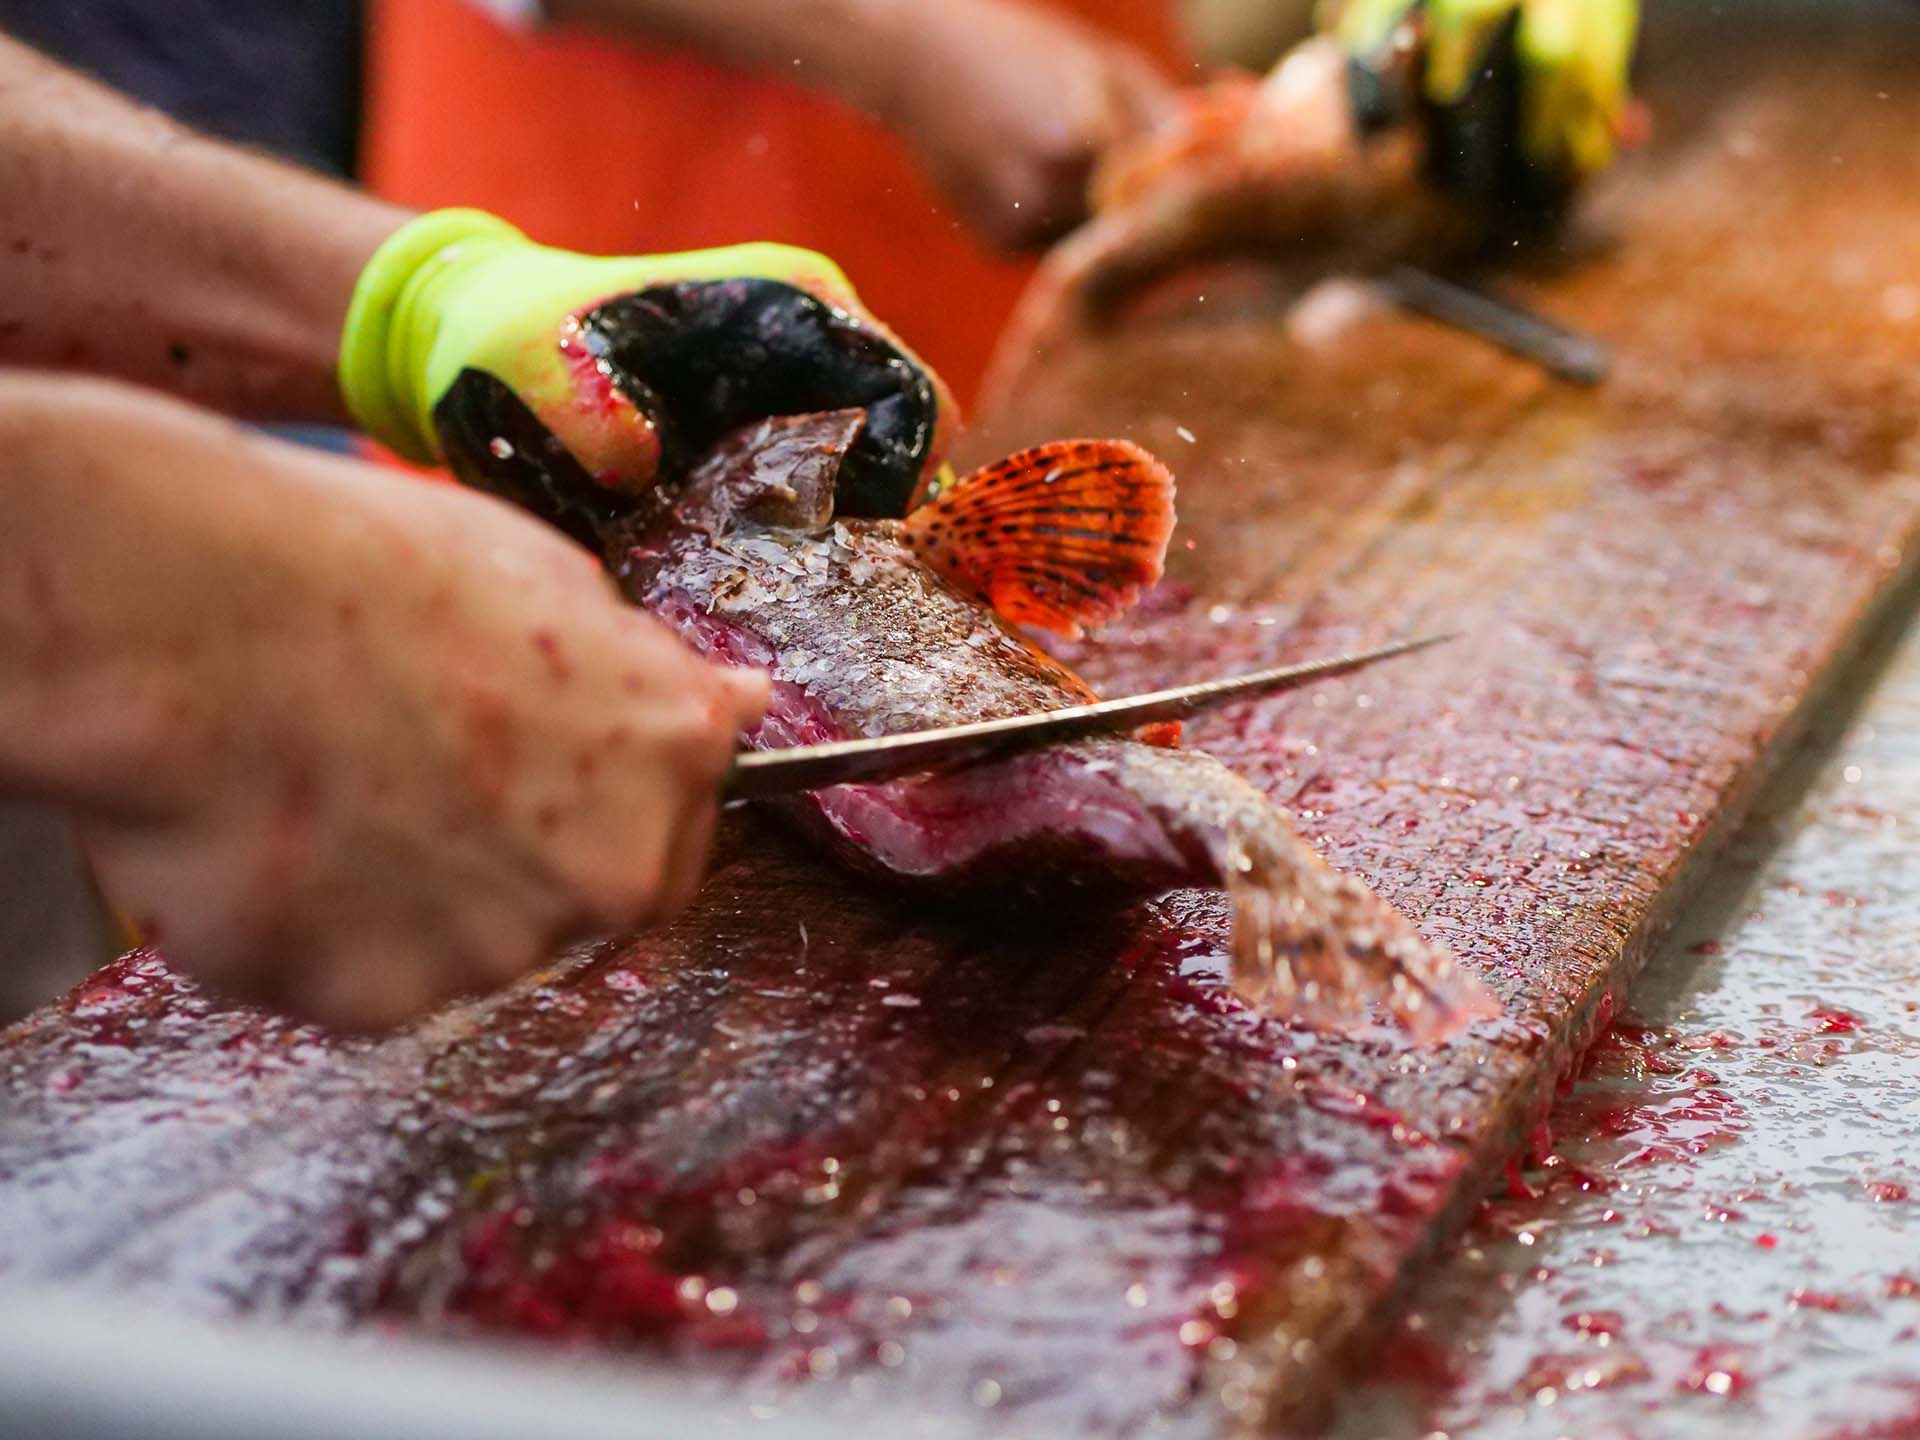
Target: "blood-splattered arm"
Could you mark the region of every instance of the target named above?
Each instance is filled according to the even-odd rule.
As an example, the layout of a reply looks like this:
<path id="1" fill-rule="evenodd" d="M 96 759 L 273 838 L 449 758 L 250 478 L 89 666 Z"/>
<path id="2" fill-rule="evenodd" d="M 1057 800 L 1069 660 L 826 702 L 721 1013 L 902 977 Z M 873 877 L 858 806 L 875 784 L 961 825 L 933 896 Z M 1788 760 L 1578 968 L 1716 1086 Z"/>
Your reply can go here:
<path id="1" fill-rule="evenodd" d="M 954 419 L 937 379 L 880 333 L 830 258 L 789 247 L 747 244 L 688 254 L 591 258 L 539 246 L 498 218 L 464 210 L 419 217 L 302 171 L 196 134 L 0 37 L 0 362 L 79 370 L 144 382 L 243 418 L 358 423 L 376 438 L 422 463 L 443 458 L 434 414 L 460 375 L 483 371 L 515 393 L 592 474 L 620 487 L 645 488 L 660 467 L 661 431 L 699 430 L 692 413 L 721 391 L 748 405 L 729 425 L 799 400 L 802 410 L 895 400 L 874 435 L 900 440 L 901 454 L 876 467 L 902 500 Z M 656 286 L 693 285 L 705 299 L 702 326 L 651 339 L 623 329 L 622 360 L 651 383 L 644 404 L 614 394 L 570 324 L 596 307 Z M 769 282 L 819 323 L 786 327 L 782 344 L 730 342 L 760 315 L 750 304 L 721 305 L 743 279 Z M 871 364 L 812 364 L 822 346 L 841 356 L 848 331 L 860 329 Z M 800 370 L 817 379 L 821 394 L 790 395 L 761 374 Z M 483 456 L 499 430 L 474 435 Z"/>
<path id="2" fill-rule="evenodd" d="M 345 420 L 335 374 L 341 328 L 353 286 L 369 256 L 409 213 L 271 159 L 205 138 L 0 36 L 0 362 L 79 369 L 136 380 L 245 417 L 323 423 Z"/>
<path id="3" fill-rule="evenodd" d="M 700 662 L 664 627 L 619 601 L 592 557 L 547 528 L 475 494 L 286 443 L 152 393 L 105 382 L 18 371 L 0 374 L 0 795 L 31 795 L 71 813 L 112 903 L 182 971 L 311 1017 L 362 1027 L 396 1023 L 455 993 L 507 983 L 571 937 L 662 919 L 690 898 L 702 875 L 722 772 L 766 699 L 761 677 Z"/>

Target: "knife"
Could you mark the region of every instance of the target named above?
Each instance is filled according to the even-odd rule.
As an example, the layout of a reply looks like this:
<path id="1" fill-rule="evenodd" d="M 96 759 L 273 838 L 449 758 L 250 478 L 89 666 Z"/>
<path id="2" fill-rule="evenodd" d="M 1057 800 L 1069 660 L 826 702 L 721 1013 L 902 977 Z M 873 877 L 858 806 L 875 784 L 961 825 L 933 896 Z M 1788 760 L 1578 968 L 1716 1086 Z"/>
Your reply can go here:
<path id="1" fill-rule="evenodd" d="M 742 801 L 860 781 L 878 781 L 916 773 L 949 770 L 1036 745 L 1132 729 L 1142 725 L 1184 719 L 1229 701 L 1265 696 L 1359 670 L 1377 662 L 1428 648 L 1453 637 L 1440 633 L 1367 650 L 1146 693 L 1048 711 L 876 737 L 744 753 L 736 757 L 722 785 L 726 801 Z"/>
<path id="2" fill-rule="evenodd" d="M 1612 363 L 1609 349 L 1597 340 L 1532 311 L 1507 296 L 1439 276 L 1406 264 L 1393 268 L 1382 281 L 1396 303 L 1407 310 L 1475 336 L 1541 367 L 1558 379 L 1583 386 L 1595 386 L 1605 379 Z"/>

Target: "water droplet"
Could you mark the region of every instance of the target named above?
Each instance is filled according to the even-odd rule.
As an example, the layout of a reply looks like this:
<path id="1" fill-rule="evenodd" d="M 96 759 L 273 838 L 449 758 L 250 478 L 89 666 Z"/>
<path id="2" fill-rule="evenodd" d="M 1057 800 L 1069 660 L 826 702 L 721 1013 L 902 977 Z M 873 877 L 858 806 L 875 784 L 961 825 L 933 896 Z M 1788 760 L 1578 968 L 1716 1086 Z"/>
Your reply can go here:
<path id="1" fill-rule="evenodd" d="M 1215 1337 L 1216 1331 L 1211 1324 L 1203 1320 L 1193 1319 L 1182 1323 L 1177 1334 L 1182 1344 L 1191 1347 L 1196 1347 L 1208 1344 Z"/>

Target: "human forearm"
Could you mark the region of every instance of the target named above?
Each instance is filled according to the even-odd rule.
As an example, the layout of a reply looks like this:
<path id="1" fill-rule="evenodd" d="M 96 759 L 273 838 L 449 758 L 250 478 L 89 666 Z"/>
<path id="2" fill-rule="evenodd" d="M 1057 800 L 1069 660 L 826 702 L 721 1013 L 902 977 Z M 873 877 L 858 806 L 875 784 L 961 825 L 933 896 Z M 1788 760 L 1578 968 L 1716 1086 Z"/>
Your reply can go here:
<path id="1" fill-rule="evenodd" d="M 626 38 L 681 47 L 738 67 L 776 75 L 829 92 L 877 118 L 891 119 L 900 102 L 894 77 L 899 67 L 899 45 L 910 38 L 916 16 L 929 0 L 546 0 L 545 11 L 555 22 L 586 25 Z"/>
<path id="2" fill-rule="evenodd" d="M 219 722 L 209 668 L 241 663 L 235 630 L 247 619 L 257 628 L 277 611 L 275 511 L 299 528 L 302 514 L 281 477 L 261 475 L 261 485 L 235 484 L 236 476 L 259 472 L 256 437 L 204 416 L 183 427 L 179 410 L 115 387 L 23 371 L 0 376 L 0 505 L 8 519 L 0 529 L 0 792 L 31 794 L 81 811 L 108 810 L 137 815 L 164 805 L 169 777 L 185 778 Z M 209 465 L 211 436 L 223 460 Z"/>
<path id="3" fill-rule="evenodd" d="M 739 729 L 759 716 L 765 679 L 700 662 L 666 628 L 618 600 L 592 556 L 526 517 L 479 495 L 288 444 L 132 387 L 16 371 L 0 384 L 0 764 L 0 792 L 42 795 L 72 813 L 110 899 L 186 972 L 316 1018 L 360 1026 L 395 1023 L 454 993 L 504 983 L 572 937 L 650 922 L 682 906 L 699 883 L 720 784 Z"/>
<path id="4" fill-rule="evenodd" d="M 334 372 L 340 329 L 354 282 L 369 255 L 407 214 L 346 188 L 249 152 L 206 139 L 0 36 L 0 296 L 0 363 L 58 366 L 135 379 L 246 417 L 321 422 L 344 420 Z"/>

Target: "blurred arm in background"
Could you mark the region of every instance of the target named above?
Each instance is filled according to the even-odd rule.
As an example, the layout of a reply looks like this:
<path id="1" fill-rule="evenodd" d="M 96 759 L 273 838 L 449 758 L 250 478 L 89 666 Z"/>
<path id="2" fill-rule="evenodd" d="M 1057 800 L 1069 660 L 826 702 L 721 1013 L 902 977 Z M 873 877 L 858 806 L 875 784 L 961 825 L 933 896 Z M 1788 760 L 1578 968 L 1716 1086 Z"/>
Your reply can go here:
<path id="1" fill-rule="evenodd" d="M 1258 72 L 1269 70 L 1290 47 L 1313 33 L 1317 0 L 1180 0 L 1180 10 L 1196 59 L 1210 67 L 1234 66 Z"/>
<path id="2" fill-rule="evenodd" d="M 683 47 L 719 61 L 799 81 L 829 91 L 903 135 L 957 211 L 986 239 L 1009 248 L 1053 239 L 1084 217 L 1088 174 L 1103 150 L 1164 118 L 1173 102 L 1173 85 L 1142 54 L 1065 14 L 1026 0 L 546 0 L 546 15 L 555 22 L 585 24 L 617 37 Z"/>

